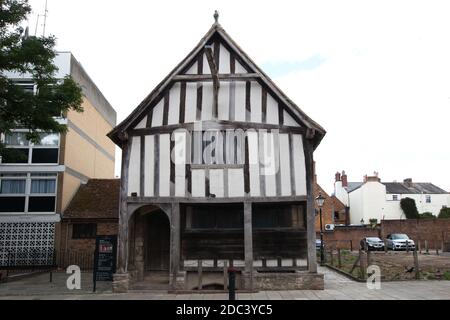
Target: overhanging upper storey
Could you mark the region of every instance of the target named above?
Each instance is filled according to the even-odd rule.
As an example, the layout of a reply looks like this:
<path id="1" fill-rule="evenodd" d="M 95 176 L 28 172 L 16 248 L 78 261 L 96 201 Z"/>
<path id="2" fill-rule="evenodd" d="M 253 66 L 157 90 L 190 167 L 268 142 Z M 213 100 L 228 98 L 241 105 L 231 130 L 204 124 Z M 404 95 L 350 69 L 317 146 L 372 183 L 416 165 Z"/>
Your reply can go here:
<path id="1" fill-rule="evenodd" d="M 154 132 L 170 132 L 179 127 L 189 129 L 196 123 L 202 122 L 203 128 L 226 127 L 234 128 L 239 127 L 246 129 L 259 128 L 290 130 L 305 135 L 307 139 L 311 139 L 313 148 L 317 147 L 326 131 L 310 118 L 293 103 L 229 36 L 219 24 L 215 23 L 199 43 L 188 55 L 141 103 L 129 116 L 111 131 L 108 135 L 117 145 L 122 146 L 129 135 L 150 134 Z"/>

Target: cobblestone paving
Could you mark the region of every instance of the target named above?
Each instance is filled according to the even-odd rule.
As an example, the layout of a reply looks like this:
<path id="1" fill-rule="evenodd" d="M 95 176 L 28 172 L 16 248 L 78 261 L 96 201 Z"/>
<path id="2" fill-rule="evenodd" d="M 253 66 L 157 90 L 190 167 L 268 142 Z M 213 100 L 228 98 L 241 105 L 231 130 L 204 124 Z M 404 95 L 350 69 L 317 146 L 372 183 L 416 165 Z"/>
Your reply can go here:
<path id="1" fill-rule="evenodd" d="M 381 290 L 368 289 L 365 283 L 356 282 L 327 268 L 319 267 L 319 272 L 325 274 L 325 290 L 295 290 L 273 291 L 262 291 L 254 293 L 237 293 L 237 299 L 242 300 L 366 300 L 379 300 L 418 299 L 422 300 L 435 299 L 450 299 L 450 281 L 409 281 L 387 282 L 381 284 Z M 65 283 L 68 275 L 61 273 L 53 274 L 53 283 L 49 283 L 49 273 L 37 275 L 8 283 L 0 283 L 0 299 L 31 299 L 38 300 L 42 299 L 93 300 L 101 299 L 122 300 L 132 299 L 147 300 L 226 300 L 228 297 L 226 293 L 204 294 L 169 294 L 165 291 L 136 291 L 123 294 L 112 294 L 110 282 L 97 282 L 97 293 L 92 293 L 92 274 L 84 273 L 82 277 L 81 290 L 67 290 Z"/>

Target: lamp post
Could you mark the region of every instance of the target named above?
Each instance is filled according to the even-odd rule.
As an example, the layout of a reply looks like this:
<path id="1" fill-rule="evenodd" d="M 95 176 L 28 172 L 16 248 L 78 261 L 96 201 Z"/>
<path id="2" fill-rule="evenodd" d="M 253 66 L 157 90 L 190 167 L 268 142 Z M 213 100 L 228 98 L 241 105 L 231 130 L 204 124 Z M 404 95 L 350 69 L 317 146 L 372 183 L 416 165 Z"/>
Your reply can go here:
<path id="1" fill-rule="evenodd" d="M 321 193 L 318 194 L 320 195 L 315 198 L 316 203 L 319 208 L 320 228 L 320 242 L 321 240 L 320 247 L 320 264 L 323 265 L 324 263 L 324 259 L 323 240 L 323 234 L 322 215 L 322 209 L 325 199 L 321 194 Z"/>

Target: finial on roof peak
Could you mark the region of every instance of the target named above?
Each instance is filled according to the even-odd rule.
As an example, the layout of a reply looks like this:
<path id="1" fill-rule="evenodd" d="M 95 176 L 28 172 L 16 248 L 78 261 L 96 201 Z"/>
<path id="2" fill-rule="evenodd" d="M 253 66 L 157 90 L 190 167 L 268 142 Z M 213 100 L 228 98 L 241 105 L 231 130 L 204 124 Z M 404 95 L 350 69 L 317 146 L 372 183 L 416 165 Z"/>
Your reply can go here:
<path id="1" fill-rule="evenodd" d="M 218 20 L 219 16 L 219 12 L 216 10 L 215 9 L 214 15 L 215 16 L 213 16 L 215 20 L 215 24 L 219 24 Z"/>

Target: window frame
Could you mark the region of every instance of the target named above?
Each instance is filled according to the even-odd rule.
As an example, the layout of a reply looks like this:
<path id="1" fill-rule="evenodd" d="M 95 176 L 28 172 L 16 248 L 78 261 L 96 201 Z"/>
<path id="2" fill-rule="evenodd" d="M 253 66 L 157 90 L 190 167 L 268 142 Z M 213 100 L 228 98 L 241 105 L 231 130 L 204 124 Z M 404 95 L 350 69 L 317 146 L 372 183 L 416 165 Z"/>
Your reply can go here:
<path id="1" fill-rule="evenodd" d="M 33 214 L 52 214 L 56 213 L 56 204 L 58 189 L 58 172 L 29 172 L 25 173 L 17 172 L 4 172 L 0 178 L 0 186 L 3 179 L 4 180 L 25 180 L 25 193 L 0 193 L 0 197 L 25 197 L 25 203 L 23 212 L 2 212 L 3 214 L 7 213 L 18 214 L 28 213 Z M 30 197 L 36 198 L 37 197 L 54 197 L 55 205 L 55 209 L 52 211 L 29 211 L 29 201 Z M 31 186 L 32 180 L 55 180 L 55 187 L 54 192 L 50 193 L 31 193 Z M 41 176 L 37 174 L 45 174 Z M 18 174 L 21 176 L 14 176 Z"/>
<path id="2" fill-rule="evenodd" d="M 54 135 L 58 135 L 58 141 L 57 145 L 49 145 L 35 144 L 29 141 L 28 141 L 27 145 L 6 145 L 6 148 L 15 149 L 28 149 L 28 157 L 27 162 L 18 162 L 8 163 L 0 162 L 1 165 L 20 165 L 24 166 L 27 165 L 58 165 L 60 161 L 60 154 L 61 134 L 57 133 L 53 133 L 39 132 L 43 134 Z M 33 149 L 57 149 L 57 153 L 58 153 L 57 157 L 56 162 L 52 162 L 36 163 L 32 162 L 33 158 Z M 10 131 L 12 133 L 26 133 L 30 130 L 26 129 L 15 129 Z M 2 143 L 6 143 L 6 134 L 2 134 L 1 139 Z"/>
<path id="3" fill-rule="evenodd" d="M 97 235 L 97 232 L 98 228 L 97 223 L 89 222 L 79 222 L 75 223 L 72 223 L 71 226 L 71 240 L 80 240 L 91 239 L 95 239 Z M 81 237 L 78 234 L 76 238 L 75 236 L 75 231 L 74 233 L 75 227 L 76 226 L 87 226 L 85 225 L 94 226 L 94 235 L 85 236 Z"/>

